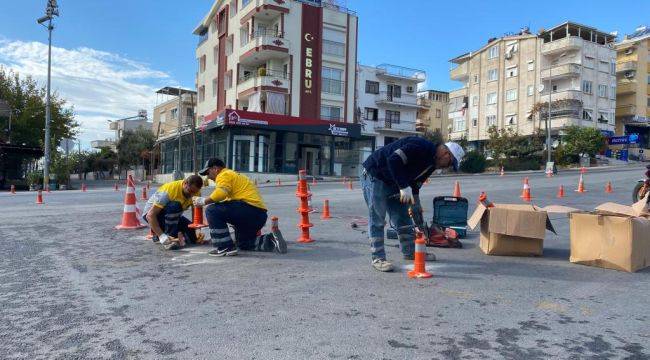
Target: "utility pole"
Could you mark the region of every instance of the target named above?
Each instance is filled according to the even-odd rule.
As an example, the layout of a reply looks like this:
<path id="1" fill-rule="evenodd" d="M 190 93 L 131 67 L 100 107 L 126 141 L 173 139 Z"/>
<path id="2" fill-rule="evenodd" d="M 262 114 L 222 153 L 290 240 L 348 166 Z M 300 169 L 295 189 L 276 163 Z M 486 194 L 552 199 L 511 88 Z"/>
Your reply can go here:
<path id="1" fill-rule="evenodd" d="M 182 90 L 179 86 L 178 91 L 178 108 L 177 112 L 178 122 L 178 160 L 177 162 L 178 166 L 176 167 L 177 171 L 176 177 L 179 177 L 175 180 L 179 180 L 184 178 L 182 170 Z"/>
<path id="2" fill-rule="evenodd" d="M 48 36 L 48 56 L 47 79 L 46 112 L 45 126 L 44 157 L 44 183 L 43 185 L 45 189 L 49 189 L 49 173 L 51 138 L 50 132 L 51 112 L 51 55 L 52 33 L 53 28 L 52 21 L 54 16 L 59 16 L 58 6 L 56 0 L 49 0 L 46 9 L 46 15 L 38 19 L 37 22 L 42 25 L 47 22 Z"/>

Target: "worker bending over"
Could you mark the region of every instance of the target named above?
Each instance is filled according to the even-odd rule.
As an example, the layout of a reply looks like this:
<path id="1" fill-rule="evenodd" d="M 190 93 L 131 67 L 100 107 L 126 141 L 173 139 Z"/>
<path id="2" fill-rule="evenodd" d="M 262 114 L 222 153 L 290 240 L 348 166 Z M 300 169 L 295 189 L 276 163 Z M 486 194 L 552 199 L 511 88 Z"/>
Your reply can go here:
<path id="1" fill-rule="evenodd" d="M 210 158 L 199 174 L 208 178 L 216 183 L 216 188 L 208 198 L 198 197 L 194 198 L 194 205 L 199 206 L 207 206 L 205 211 L 210 230 L 212 243 L 215 248 L 208 253 L 213 256 L 234 256 L 238 254 L 237 248 L 246 251 L 276 251 L 280 253 L 287 253 L 287 245 L 279 231 L 264 235 L 257 235 L 267 221 L 267 209 L 257 187 L 245 176 L 227 168 L 222 160 L 217 158 Z M 235 233 L 236 246 L 229 232 L 228 223 L 234 227 Z"/>
<path id="2" fill-rule="evenodd" d="M 418 137 L 406 137 L 385 146 L 373 152 L 363 164 L 364 170 L 361 181 L 365 201 L 369 210 L 369 233 L 372 255 L 372 265 L 377 271 L 388 272 L 393 270 L 393 265 L 387 260 L 384 245 L 384 232 L 386 213 L 388 213 L 391 224 L 397 227 L 398 239 L 405 260 L 412 260 L 414 256 L 414 226 L 408 212 L 409 206 L 413 205 L 413 211 L 422 211 L 419 199 L 419 190 L 426 179 L 437 169 L 452 167 L 456 171 L 465 154 L 461 146 L 452 142 L 445 144 L 435 144 L 425 139 Z M 434 261 L 436 257 L 431 253 L 427 255 L 427 260 Z"/>

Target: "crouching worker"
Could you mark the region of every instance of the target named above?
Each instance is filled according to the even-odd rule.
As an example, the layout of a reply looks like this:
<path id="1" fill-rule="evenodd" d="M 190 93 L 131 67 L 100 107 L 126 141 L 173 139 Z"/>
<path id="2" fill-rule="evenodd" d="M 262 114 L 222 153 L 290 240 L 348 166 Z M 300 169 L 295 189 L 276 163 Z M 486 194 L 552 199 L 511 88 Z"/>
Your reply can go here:
<path id="1" fill-rule="evenodd" d="M 267 220 L 267 210 L 263 200 L 257 188 L 247 177 L 227 168 L 222 160 L 215 158 L 210 158 L 199 174 L 208 178 L 216 183 L 216 188 L 208 198 L 198 197 L 194 199 L 194 205 L 199 206 L 206 206 L 205 213 L 209 226 L 212 243 L 215 248 L 207 254 L 214 256 L 234 256 L 238 254 L 237 248 L 244 251 L 261 251 L 287 253 L 287 245 L 278 229 L 269 234 L 257 236 Z M 234 227 L 235 233 L 236 246 L 229 232 L 228 223 Z"/>
<path id="2" fill-rule="evenodd" d="M 143 218 L 149 225 L 154 235 L 154 242 L 159 241 L 162 246 L 167 250 L 176 250 L 186 245 L 185 242 L 192 244 L 197 243 L 196 232 L 187 226 L 191 224 L 190 220 L 183 216 L 183 212 L 192 204 L 192 196 L 200 195 L 200 191 L 203 185 L 203 179 L 197 175 L 192 175 L 184 180 L 180 180 L 167 183 L 163 185 L 150 197 L 145 206 L 143 212 Z"/>

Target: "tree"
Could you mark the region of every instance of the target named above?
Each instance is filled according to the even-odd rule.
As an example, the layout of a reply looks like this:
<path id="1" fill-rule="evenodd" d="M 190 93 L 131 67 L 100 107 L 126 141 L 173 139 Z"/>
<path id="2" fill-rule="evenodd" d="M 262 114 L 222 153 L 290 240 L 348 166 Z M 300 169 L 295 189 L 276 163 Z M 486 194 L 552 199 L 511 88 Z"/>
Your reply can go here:
<path id="1" fill-rule="evenodd" d="M 605 147 L 605 137 L 597 128 L 583 127 L 573 125 L 564 129 L 565 135 L 563 139 L 564 143 L 564 149 L 567 154 L 576 155 L 584 154 L 592 157 L 599 152 Z"/>
<path id="2" fill-rule="evenodd" d="M 423 134 L 422 137 L 434 143 L 440 143 L 444 142 L 444 139 L 440 130 L 438 129 L 432 131 L 427 129 Z"/>
<path id="3" fill-rule="evenodd" d="M 155 136 L 151 131 L 144 128 L 139 128 L 135 130 L 128 130 L 124 132 L 117 145 L 118 153 L 118 167 L 123 168 L 132 169 L 132 167 L 141 164 L 149 158 L 149 154 L 155 142 Z"/>
<path id="4" fill-rule="evenodd" d="M 491 151 L 495 159 L 500 159 L 504 158 L 508 159 L 515 158 L 529 158 L 537 154 L 543 150 L 543 143 L 544 135 L 539 129 L 533 134 L 529 136 L 524 136 L 519 134 L 510 128 L 504 129 L 498 129 L 494 126 L 488 129 L 489 138 L 487 144 L 487 149 Z"/>

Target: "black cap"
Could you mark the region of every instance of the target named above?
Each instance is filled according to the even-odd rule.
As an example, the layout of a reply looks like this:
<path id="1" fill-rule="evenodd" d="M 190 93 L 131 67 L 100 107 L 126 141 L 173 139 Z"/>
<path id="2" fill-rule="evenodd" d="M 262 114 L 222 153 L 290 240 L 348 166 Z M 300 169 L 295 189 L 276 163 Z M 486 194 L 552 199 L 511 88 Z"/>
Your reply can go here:
<path id="1" fill-rule="evenodd" d="M 207 160 L 203 168 L 198 173 L 199 175 L 204 176 L 208 174 L 209 169 L 216 166 L 219 167 L 225 168 L 225 164 L 221 159 L 217 158 L 209 158 L 211 159 Z"/>

